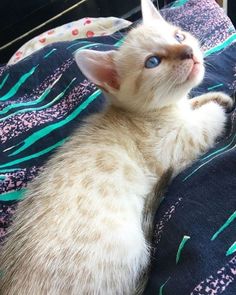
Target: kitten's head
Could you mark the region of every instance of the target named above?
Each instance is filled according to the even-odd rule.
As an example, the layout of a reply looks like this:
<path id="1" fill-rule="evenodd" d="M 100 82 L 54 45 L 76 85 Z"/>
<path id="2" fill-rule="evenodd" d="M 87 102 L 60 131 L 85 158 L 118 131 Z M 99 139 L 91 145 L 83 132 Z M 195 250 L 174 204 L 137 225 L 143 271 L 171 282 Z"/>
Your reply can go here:
<path id="1" fill-rule="evenodd" d="M 170 24 L 163 19 L 150 0 L 141 0 L 142 6 L 143 23 L 139 25 L 128 33 L 121 47 L 116 51 L 101 52 L 89 50 L 78 51 L 75 56 L 77 62 L 84 75 L 108 94 L 113 104 L 134 111 L 143 111 L 152 110 L 166 106 L 175 103 L 180 99 L 186 96 L 190 90 L 202 81 L 204 73 L 203 57 L 197 40 L 190 34 Z"/>

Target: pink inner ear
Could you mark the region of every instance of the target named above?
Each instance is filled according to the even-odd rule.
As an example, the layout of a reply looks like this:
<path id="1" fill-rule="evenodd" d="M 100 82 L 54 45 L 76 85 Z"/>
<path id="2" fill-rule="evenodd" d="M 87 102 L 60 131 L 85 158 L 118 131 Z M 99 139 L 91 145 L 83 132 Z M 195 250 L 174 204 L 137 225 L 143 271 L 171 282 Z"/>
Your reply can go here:
<path id="1" fill-rule="evenodd" d="M 142 11 L 143 23 L 149 25 L 147 24 L 152 24 L 154 20 L 157 20 L 164 21 L 164 20 L 161 15 L 158 11 L 154 5 L 151 0 L 141 0 L 141 9 Z"/>
<path id="2" fill-rule="evenodd" d="M 120 86 L 118 82 L 118 75 L 115 69 L 110 67 L 111 66 L 106 66 L 102 67 L 97 67 L 96 70 L 96 75 L 100 81 L 107 84 L 111 87 L 118 90 Z M 105 88 L 104 85 L 98 85 L 104 88 Z"/>
<path id="3" fill-rule="evenodd" d="M 113 60 L 114 51 L 110 51 L 102 52 L 90 50 L 80 50 L 75 56 L 76 61 L 80 69 L 86 77 L 99 87 L 103 89 L 108 92 L 110 92 L 111 88 L 115 90 L 119 89 L 120 86 L 117 72 L 114 65 Z"/>

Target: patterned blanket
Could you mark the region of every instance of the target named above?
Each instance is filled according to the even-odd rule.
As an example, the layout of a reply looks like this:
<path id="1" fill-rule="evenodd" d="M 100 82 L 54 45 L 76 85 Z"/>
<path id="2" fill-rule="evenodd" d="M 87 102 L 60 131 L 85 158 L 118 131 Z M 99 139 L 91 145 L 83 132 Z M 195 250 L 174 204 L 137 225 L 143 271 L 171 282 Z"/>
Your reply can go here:
<path id="1" fill-rule="evenodd" d="M 81 124 L 86 116 L 101 109 L 105 101 L 100 91 L 82 75 L 75 63 L 73 53 L 84 48 L 106 50 L 119 46 L 125 35 L 125 29 L 112 35 L 51 44 L 13 65 L 0 68 L 0 234 L 0 240 L 3 240 L 19 200 L 23 197 L 27 185 L 41 170 L 45 162 L 70 135 L 74 128 Z M 234 191 L 236 187 L 235 150 L 236 143 L 235 122 L 235 112 L 229 115 L 228 128 L 224 138 L 220 139 L 216 147 L 187 170 L 177 177 L 171 186 L 157 213 L 154 240 L 155 249 L 151 275 L 145 294 L 183 295 L 188 294 L 236 294 L 236 247 L 235 242 L 236 202 Z M 235 70 L 236 66 L 236 32 L 230 21 L 213 0 L 183 0 L 176 2 L 174 6 L 161 12 L 167 19 L 188 30 L 200 38 L 205 55 L 206 65 L 206 75 L 203 83 L 192 92 L 192 97 L 207 91 L 219 90 L 233 95 L 236 88 Z"/>

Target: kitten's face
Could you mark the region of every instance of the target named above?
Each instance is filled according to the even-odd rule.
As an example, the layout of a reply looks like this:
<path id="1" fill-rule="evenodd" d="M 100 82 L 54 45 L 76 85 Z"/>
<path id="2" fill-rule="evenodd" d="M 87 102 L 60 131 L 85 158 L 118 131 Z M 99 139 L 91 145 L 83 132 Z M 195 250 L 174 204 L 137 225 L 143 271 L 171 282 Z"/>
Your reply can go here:
<path id="1" fill-rule="evenodd" d="M 174 102 L 184 96 L 194 87 L 202 81 L 204 74 L 203 57 L 197 40 L 191 35 L 163 21 L 157 21 L 150 25 L 143 24 L 132 30 L 128 35 L 123 45 L 115 56 L 115 62 L 118 74 L 120 78 L 120 92 L 121 96 L 132 97 L 131 105 L 136 105 L 135 97 L 144 103 L 147 108 L 151 109 L 164 106 Z"/>
<path id="2" fill-rule="evenodd" d="M 168 23 L 163 19 L 150 0 L 141 0 L 142 5 L 143 23 L 130 31 L 118 51 L 102 52 L 97 52 L 89 50 L 81 51 L 76 55 L 77 63 L 84 74 L 97 85 L 108 93 L 113 103 L 127 109 L 134 111 L 141 111 L 154 110 L 175 103 L 180 99 L 186 96 L 190 90 L 202 81 L 204 73 L 203 57 L 197 40 L 190 34 Z"/>

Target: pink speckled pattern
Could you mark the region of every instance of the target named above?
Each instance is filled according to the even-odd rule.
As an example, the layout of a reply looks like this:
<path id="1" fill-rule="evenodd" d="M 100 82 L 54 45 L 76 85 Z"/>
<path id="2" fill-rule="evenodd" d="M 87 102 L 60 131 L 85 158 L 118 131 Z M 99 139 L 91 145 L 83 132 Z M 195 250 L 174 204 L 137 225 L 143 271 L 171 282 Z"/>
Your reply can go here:
<path id="1" fill-rule="evenodd" d="M 197 285 L 191 293 L 190 295 L 216 295 L 224 293 L 229 285 L 231 284 L 235 284 L 236 282 L 236 256 L 234 256 L 226 265 L 208 277 Z"/>
<path id="2" fill-rule="evenodd" d="M 66 117 L 67 114 L 73 110 L 78 103 L 82 101 L 87 94 L 96 89 L 94 85 L 85 80 L 78 86 L 74 88 L 58 103 L 46 109 L 37 112 L 33 111 L 25 113 L 15 115 L 12 117 L 1 122 L 0 123 L 0 142 L 4 143 L 12 138 L 16 137 L 36 127 L 43 126 L 47 123 L 54 122 L 61 119 Z"/>
<path id="3" fill-rule="evenodd" d="M 157 246 L 161 239 L 163 231 L 164 231 L 165 227 L 176 211 L 182 200 L 181 196 L 174 204 L 170 205 L 169 209 L 165 212 L 161 220 L 155 225 L 154 234 L 155 246 Z"/>
<path id="4" fill-rule="evenodd" d="M 222 8 L 220 8 L 216 2 L 212 0 L 189 0 L 181 7 L 173 8 L 171 9 L 163 10 L 163 16 L 168 20 L 178 26 L 181 25 L 184 30 L 192 32 L 201 42 L 202 47 L 203 51 L 205 51 L 220 44 L 235 33 L 235 30 L 229 18 L 227 17 Z M 203 17 L 206 21 L 202 21 Z"/>
<path id="5" fill-rule="evenodd" d="M 4 180 L 0 180 L 0 193 L 4 193 L 12 191 L 18 189 L 16 190 L 21 189 L 26 187 L 28 181 L 32 180 L 42 169 L 42 168 L 34 166 L 31 166 L 33 167 L 22 169 L 20 169 L 15 172 L 10 172 L 5 174 L 5 178 Z"/>
<path id="6" fill-rule="evenodd" d="M 7 233 L 7 229 L 12 222 L 13 218 L 13 216 L 15 212 L 17 206 L 16 202 L 15 204 L 1 204 L 0 209 L 0 225 L 1 223 L 0 230 L 0 244 L 3 242 L 4 238 L 5 237 Z"/>

